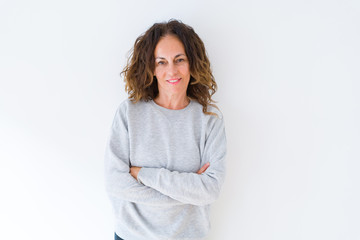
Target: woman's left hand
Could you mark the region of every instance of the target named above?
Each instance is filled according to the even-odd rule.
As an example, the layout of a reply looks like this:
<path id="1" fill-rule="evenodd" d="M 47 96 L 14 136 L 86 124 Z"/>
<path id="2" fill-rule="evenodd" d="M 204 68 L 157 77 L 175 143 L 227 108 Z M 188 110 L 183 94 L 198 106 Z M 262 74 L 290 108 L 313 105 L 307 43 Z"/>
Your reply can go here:
<path id="1" fill-rule="evenodd" d="M 136 167 L 131 167 L 130 169 L 130 173 L 137 181 L 137 176 L 141 168 L 142 167 L 138 167 L 134 166 Z"/>

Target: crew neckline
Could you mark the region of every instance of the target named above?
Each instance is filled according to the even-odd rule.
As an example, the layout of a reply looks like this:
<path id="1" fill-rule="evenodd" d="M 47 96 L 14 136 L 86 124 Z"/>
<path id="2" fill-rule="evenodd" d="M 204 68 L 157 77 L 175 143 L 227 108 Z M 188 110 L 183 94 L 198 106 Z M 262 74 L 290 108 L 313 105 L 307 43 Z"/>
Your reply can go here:
<path id="1" fill-rule="evenodd" d="M 174 113 L 183 112 L 190 108 L 190 105 L 191 107 L 193 100 L 192 102 L 191 98 L 189 104 L 185 107 L 181 109 L 171 109 L 163 107 L 159 105 L 152 99 L 151 101 L 152 105 L 158 109 L 162 110 L 163 111 Z"/>

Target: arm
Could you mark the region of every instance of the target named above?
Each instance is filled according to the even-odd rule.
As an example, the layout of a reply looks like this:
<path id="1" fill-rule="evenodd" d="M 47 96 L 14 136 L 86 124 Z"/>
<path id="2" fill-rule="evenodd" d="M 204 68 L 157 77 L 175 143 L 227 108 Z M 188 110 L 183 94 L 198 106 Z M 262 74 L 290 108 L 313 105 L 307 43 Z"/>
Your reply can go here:
<path id="1" fill-rule="evenodd" d="M 132 166 L 131 168 L 130 166 L 130 173 L 132 176 L 133 177 L 138 181 L 137 177 L 139 170 L 140 172 L 141 167 Z M 206 163 L 205 165 L 204 163 L 204 167 L 203 165 L 200 170 L 197 171 L 197 174 L 201 174 L 206 171 L 207 168 L 209 167 L 210 163 Z"/>
<path id="2" fill-rule="evenodd" d="M 138 180 L 146 186 L 150 187 L 172 198 L 184 203 L 196 205 L 206 205 L 212 203 L 218 198 L 223 181 L 225 177 L 225 166 L 226 144 L 226 139 L 224 122 L 223 118 L 220 119 L 216 118 L 213 124 L 210 132 L 206 140 L 203 157 L 210 165 L 206 171 L 201 174 L 172 171 L 170 171 L 164 168 L 141 168 L 137 176 Z"/>
<path id="3" fill-rule="evenodd" d="M 119 108 L 115 116 L 110 133 L 105 152 L 105 182 L 106 190 L 111 200 L 119 200 L 154 206 L 165 206 L 180 205 L 184 204 L 169 197 L 147 186 L 142 185 L 131 176 L 129 167 L 130 163 L 129 156 L 129 144 L 126 120 L 125 109 L 123 108 Z"/>

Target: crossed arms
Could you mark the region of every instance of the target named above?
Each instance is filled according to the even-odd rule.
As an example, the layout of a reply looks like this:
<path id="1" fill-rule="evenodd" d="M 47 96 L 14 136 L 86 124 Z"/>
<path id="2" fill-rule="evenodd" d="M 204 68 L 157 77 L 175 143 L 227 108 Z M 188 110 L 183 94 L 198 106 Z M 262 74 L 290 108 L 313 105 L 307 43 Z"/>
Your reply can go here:
<path id="1" fill-rule="evenodd" d="M 139 172 L 141 168 L 142 167 L 138 167 L 135 166 L 131 167 L 130 168 L 130 172 L 131 176 L 135 178 L 137 180 L 138 180 L 137 177 Z M 207 164 L 203 164 L 205 165 L 201 167 L 201 168 L 197 173 L 197 174 L 201 174 L 205 172 L 206 170 L 210 165 L 210 163 L 205 163 Z"/>
<path id="2" fill-rule="evenodd" d="M 225 177 L 225 167 L 226 141 L 224 123 L 223 118 L 214 121 L 208 134 L 202 156 L 206 163 L 196 173 L 172 171 L 164 168 L 152 168 L 136 166 L 131 166 L 129 158 L 129 139 L 127 127 L 126 118 L 117 113 L 112 126 L 105 153 L 105 183 L 107 192 L 112 201 L 126 201 L 153 206 L 171 206 L 187 204 L 198 205 L 206 205 L 213 202 L 218 198 L 221 186 Z"/>

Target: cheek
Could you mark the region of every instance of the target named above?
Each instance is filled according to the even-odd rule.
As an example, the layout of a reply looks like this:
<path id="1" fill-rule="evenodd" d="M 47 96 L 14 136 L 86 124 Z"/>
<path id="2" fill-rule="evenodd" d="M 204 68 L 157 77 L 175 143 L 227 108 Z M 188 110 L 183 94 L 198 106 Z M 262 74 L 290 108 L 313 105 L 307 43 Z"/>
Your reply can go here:
<path id="1" fill-rule="evenodd" d="M 189 68 L 183 68 L 181 71 L 184 76 L 189 76 L 190 78 L 190 73 Z"/>
<path id="2" fill-rule="evenodd" d="M 184 74 L 185 75 L 186 74 L 190 74 L 189 66 L 185 65 L 184 65 L 179 68 L 180 72 Z"/>
<path id="3" fill-rule="evenodd" d="M 156 77 L 161 77 L 163 70 L 162 72 L 160 68 L 155 68 L 154 75 L 158 76 Z"/>

